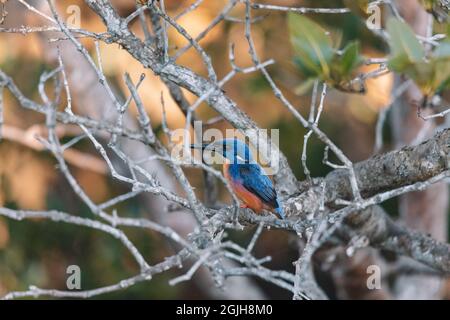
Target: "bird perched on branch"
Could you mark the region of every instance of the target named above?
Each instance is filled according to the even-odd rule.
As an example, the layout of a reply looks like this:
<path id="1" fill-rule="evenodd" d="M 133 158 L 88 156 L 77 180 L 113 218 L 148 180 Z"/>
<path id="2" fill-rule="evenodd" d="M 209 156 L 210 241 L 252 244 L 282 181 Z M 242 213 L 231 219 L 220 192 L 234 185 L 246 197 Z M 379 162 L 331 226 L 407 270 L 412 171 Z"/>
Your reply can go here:
<path id="1" fill-rule="evenodd" d="M 245 143 L 235 138 L 216 141 L 210 144 L 196 145 L 191 145 L 191 148 L 198 148 L 210 150 L 220 154 L 225 160 L 223 167 L 223 173 L 236 195 L 242 201 L 241 208 L 251 208 L 255 213 L 261 213 L 266 210 L 274 214 L 281 219 L 285 218 L 283 210 L 272 182 L 264 172 L 260 165 L 253 159 L 250 149 Z"/>

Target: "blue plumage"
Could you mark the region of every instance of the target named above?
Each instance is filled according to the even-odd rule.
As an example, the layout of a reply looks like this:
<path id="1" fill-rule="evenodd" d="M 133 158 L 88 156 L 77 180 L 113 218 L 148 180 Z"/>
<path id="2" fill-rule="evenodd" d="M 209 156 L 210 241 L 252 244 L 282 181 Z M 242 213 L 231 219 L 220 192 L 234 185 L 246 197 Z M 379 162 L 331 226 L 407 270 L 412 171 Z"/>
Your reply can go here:
<path id="1" fill-rule="evenodd" d="M 269 178 L 263 171 L 259 164 L 254 161 L 249 148 L 245 143 L 237 139 L 224 139 L 226 140 L 217 141 L 206 147 L 212 146 L 213 150 L 220 152 L 230 162 L 227 168 L 227 174 L 235 187 L 241 188 L 242 186 L 248 192 L 257 197 L 265 207 L 269 208 L 275 212 L 280 218 L 284 219 L 285 217 L 272 182 Z"/>
<path id="2" fill-rule="evenodd" d="M 234 163 L 229 166 L 229 171 L 231 179 L 236 182 L 240 184 L 249 191 L 260 198 L 263 203 L 275 209 L 280 207 L 277 199 L 277 195 L 272 182 L 262 171 L 260 166 L 257 164 L 250 164 L 252 163 L 244 164 Z"/>

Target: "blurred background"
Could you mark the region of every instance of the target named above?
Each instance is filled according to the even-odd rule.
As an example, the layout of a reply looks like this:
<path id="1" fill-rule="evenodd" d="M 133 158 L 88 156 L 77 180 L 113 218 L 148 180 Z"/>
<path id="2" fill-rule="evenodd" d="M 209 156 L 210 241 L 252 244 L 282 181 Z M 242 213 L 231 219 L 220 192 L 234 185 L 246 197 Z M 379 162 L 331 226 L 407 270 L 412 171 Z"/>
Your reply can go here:
<path id="1" fill-rule="evenodd" d="M 138 269 L 129 253 L 113 238 L 92 230 L 46 221 L 32 221 L 18 222 L 0 217 L 0 296 L 12 290 L 25 290 L 30 284 L 45 288 L 65 288 L 67 265 L 78 264 L 82 271 L 82 288 L 87 289 L 108 285 L 135 274 Z M 56 161 L 33 140 L 33 134 L 40 131 L 45 120 L 42 115 L 21 108 L 9 92 L 4 93 L 5 136 L 0 142 L 0 206 L 37 210 L 57 209 L 89 218 L 91 214 L 74 193 L 55 165 Z M 389 104 L 394 77 L 389 74 L 367 81 L 367 91 L 364 95 L 343 93 L 331 89 L 325 101 L 325 111 L 321 121 L 321 127 L 347 155 L 353 162 L 365 159 L 373 155 L 376 122 L 379 112 Z M 280 145 L 298 179 L 305 179 L 300 159 L 305 130 L 278 101 L 260 73 L 238 75 L 223 88 L 227 94 L 262 128 L 276 128 L 280 130 Z M 253 24 L 253 35 L 261 60 L 272 58 L 277 62 L 268 69 L 288 99 L 306 116 L 309 109 L 311 92 L 296 96 L 295 89 L 303 80 L 294 63 L 285 13 L 253 11 L 264 18 Z M 105 74 L 119 96 L 125 97 L 128 92 L 123 80 L 123 73 L 128 72 L 134 80 L 144 73 L 146 77 L 139 91 L 157 133 L 164 139 L 161 124 L 162 117 L 161 94 L 165 97 L 168 126 L 173 129 L 185 126 L 185 118 L 161 81 L 118 46 L 101 43 L 100 47 Z M 41 72 L 51 70 L 56 66 L 47 38 L 38 33 L 22 34 L 0 33 L 0 68 L 11 77 L 28 98 L 39 101 L 37 86 Z M 70 168 L 77 180 L 89 196 L 98 204 L 127 191 L 124 185 L 113 182 L 89 142 L 85 141 L 76 145 Z M 200 43 L 211 57 L 219 79 L 231 70 L 228 55 L 230 43 L 235 44 L 236 64 L 244 68 L 252 64 L 244 34 L 244 24 L 236 21 L 221 21 Z M 107 295 L 101 298 L 135 298 L 142 299 L 207 298 L 211 297 L 197 279 L 173 287 L 168 285 L 168 280 L 176 276 L 180 271 L 170 271 L 157 276 L 150 282 L 145 282 L 126 290 Z M 363 54 L 367 57 L 384 57 L 388 52 L 385 44 L 365 27 L 363 19 L 353 14 L 340 15 L 309 15 L 328 29 L 340 34 L 344 42 L 356 39 L 360 40 Z M 273 256 L 268 267 L 293 272 L 292 262 L 298 258 L 297 236 L 282 231 L 269 230 L 264 232 L 256 248 L 256 257 Z M 125 229 L 127 233 L 151 264 L 161 261 L 172 252 L 164 239 L 157 234 L 140 229 Z M 220 12 L 228 0 L 206 0 L 194 11 L 177 20 L 193 37 L 203 31 Z M 7 1 L 6 6 L 8 13 L 2 27 L 37 26 L 47 24 L 15 1 Z M 67 7 L 74 4 L 80 7 L 81 28 L 99 32 L 104 31 L 104 26 L 82 1 L 56 1 L 60 14 L 68 18 Z M 308 164 L 313 176 L 324 176 L 330 169 L 322 164 L 324 145 L 313 137 L 308 147 Z M 344 3 L 338 0 L 317 1 L 281 0 L 259 1 L 257 2 L 289 6 L 326 7 L 343 7 Z M 135 198 L 117 207 L 120 212 L 133 217 L 151 217 L 148 207 L 141 198 Z M 196 51 L 191 48 L 176 61 L 206 76 L 202 62 Z M 266 297 L 276 299 L 291 298 L 290 292 L 255 279 L 258 286 Z M 175 16 L 194 2 L 190 0 L 165 0 L 168 15 Z M 320 273 L 319 280 L 331 297 L 338 298 L 333 279 L 326 273 Z M 112 1 L 123 17 L 135 10 L 135 1 L 117 1 Z M 186 45 L 186 40 L 170 28 L 169 32 L 171 52 Z M 231 237 L 239 243 L 246 244 L 254 232 L 253 227 L 241 232 L 232 232 Z M 195 169 L 187 171 L 200 197 L 202 196 L 202 178 Z M 206 121 L 218 115 L 206 104 L 198 109 L 197 117 Z M 398 211 L 397 200 L 391 200 L 383 205 L 394 217 Z M 234 17 L 242 17 L 246 14 L 244 5 L 238 5 L 228 15 Z M 80 104 L 91 100 L 74 100 L 75 113 L 95 106 Z M 389 125 L 385 125 L 385 152 L 391 148 Z M 67 141 L 77 130 L 68 126 L 62 135 Z M 92 40 L 81 39 L 82 43 L 95 55 Z M 223 130 L 231 127 L 225 122 L 217 122 L 211 126 Z M 136 21 L 131 28 L 137 35 L 143 35 L 140 26 Z M 87 85 L 81 71 L 74 85 Z M 225 190 L 219 190 L 222 202 L 229 202 Z M 375 67 L 364 66 L 358 71 L 367 73 Z M 195 97 L 186 92 L 189 102 L 194 103 Z M 136 109 L 132 106 L 129 111 L 136 113 Z M 450 298 L 450 289 L 445 296 Z"/>

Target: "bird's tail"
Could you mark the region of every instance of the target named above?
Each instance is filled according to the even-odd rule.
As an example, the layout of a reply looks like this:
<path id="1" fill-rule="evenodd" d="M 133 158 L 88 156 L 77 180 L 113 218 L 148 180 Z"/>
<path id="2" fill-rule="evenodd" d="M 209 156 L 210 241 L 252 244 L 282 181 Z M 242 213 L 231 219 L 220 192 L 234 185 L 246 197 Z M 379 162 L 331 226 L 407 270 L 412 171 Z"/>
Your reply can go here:
<path id="1" fill-rule="evenodd" d="M 277 206 L 274 211 L 275 211 L 275 212 L 278 217 L 279 218 L 284 220 L 285 219 L 285 215 L 281 205 L 279 201 L 277 199 Z"/>

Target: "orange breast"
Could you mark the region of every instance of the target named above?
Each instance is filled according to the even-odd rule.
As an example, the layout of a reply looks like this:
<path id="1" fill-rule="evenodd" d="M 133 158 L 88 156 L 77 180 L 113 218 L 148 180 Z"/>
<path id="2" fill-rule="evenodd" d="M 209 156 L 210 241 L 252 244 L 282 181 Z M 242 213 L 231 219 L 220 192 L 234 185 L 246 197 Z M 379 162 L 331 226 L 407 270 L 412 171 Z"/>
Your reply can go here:
<path id="1" fill-rule="evenodd" d="M 262 212 L 265 207 L 263 203 L 258 197 L 247 190 L 246 188 L 239 184 L 232 181 L 228 170 L 230 165 L 226 162 L 223 167 L 223 172 L 225 177 L 230 184 L 234 191 L 237 197 L 248 207 L 257 213 Z"/>

